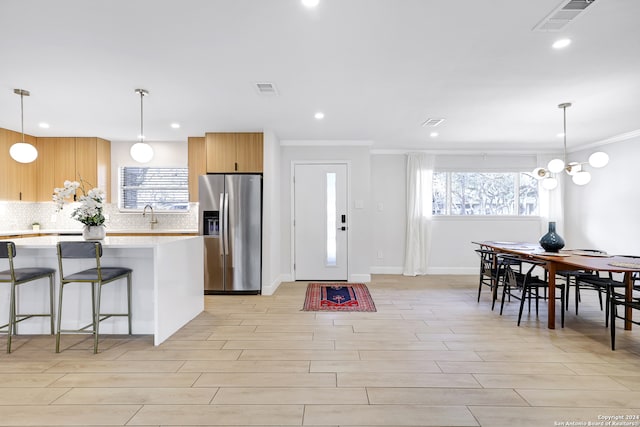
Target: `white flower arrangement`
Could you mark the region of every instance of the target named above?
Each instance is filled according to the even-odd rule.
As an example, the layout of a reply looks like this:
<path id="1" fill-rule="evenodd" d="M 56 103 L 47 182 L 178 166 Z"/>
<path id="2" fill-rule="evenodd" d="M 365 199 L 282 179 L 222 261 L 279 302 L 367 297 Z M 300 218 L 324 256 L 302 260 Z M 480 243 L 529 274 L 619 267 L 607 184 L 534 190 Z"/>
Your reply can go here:
<path id="1" fill-rule="evenodd" d="M 84 188 L 84 181 L 80 178 L 80 182 L 74 181 L 65 181 L 63 188 L 54 188 L 53 200 L 57 207 L 56 211 L 58 212 L 62 210 L 65 203 L 65 199 L 75 196 L 77 189 L 81 189 L 82 195 L 77 199 L 80 204 L 72 213 L 72 218 L 88 226 L 99 226 L 104 224 L 105 218 L 102 212 L 104 204 L 105 194 L 101 189 L 94 188 L 86 192 Z"/>

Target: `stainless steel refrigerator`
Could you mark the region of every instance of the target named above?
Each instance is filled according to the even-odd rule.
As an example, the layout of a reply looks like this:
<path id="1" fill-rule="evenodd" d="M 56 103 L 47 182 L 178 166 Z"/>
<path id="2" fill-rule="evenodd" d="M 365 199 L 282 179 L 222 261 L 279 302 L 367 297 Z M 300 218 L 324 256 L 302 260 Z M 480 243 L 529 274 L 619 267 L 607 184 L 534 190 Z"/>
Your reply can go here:
<path id="1" fill-rule="evenodd" d="M 204 241 L 205 262 L 204 281 L 204 294 L 231 293 L 261 293 L 261 283 L 262 197 L 262 176 L 258 174 L 208 174 L 199 177 L 199 229 Z"/>

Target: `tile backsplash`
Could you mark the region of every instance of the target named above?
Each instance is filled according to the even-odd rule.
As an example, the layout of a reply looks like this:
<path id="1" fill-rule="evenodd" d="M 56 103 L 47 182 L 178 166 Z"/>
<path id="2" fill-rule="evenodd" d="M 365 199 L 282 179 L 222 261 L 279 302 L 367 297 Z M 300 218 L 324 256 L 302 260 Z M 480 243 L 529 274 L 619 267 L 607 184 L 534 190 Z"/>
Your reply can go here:
<path id="1" fill-rule="evenodd" d="M 73 203 L 66 205 L 62 211 L 56 213 L 56 205 L 52 202 L 0 202 L 0 232 L 24 230 L 31 229 L 31 223 L 39 222 L 41 230 L 68 230 L 72 231 L 81 230 L 83 226 L 80 222 L 70 217 L 75 207 Z M 111 204 L 105 204 L 104 214 L 107 219 L 105 223 L 108 231 L 127 230 L 150 230 L 149 214 L 143 218 L 142 213 L 125 213 L 118 210 L 117 205 Z M 154 225 L 154 230 L 177 230 L 196 231 L 198 226 L 198 203 L 190 203 L 189 212 L 179 213 L 168 213 L 160 212 L 155 214 L 158 223 Z"/>

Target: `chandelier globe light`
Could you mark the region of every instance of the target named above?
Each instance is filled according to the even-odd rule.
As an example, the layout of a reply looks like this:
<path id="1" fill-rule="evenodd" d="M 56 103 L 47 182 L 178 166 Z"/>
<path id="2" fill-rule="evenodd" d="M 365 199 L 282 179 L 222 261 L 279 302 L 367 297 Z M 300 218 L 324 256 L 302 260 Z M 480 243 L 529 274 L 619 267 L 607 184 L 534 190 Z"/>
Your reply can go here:
<path id="1" fill-rule="evenodd" d="M 574 184 L 581 186 L 588 184 L 591 180 L 591 172 L 584 170 L 584 165 L 588 165 L 594 168 L 600 168 L 606 166 L 609 161 L 609 156 L 605 153 L 600 151 L 592 153 L 587 162 L 567 162 L 566 138 L 566 109 L 573 104 L 566 102 L 558 105 L 563 111 L 563 131 L 564 155 L 562 159 L 558 158 L 553 159 L 547 164 L 546 168 L 540 167 L 534 169 L 533 173 L 534 177 L 542 181 L 542 187 L 547 190 L 554 190 L 558 185 L 558 181 L 556 175 L 564 171 L 571 177 Z"/>
<path id="2" fill-rule="evenodd" d="M 21 109 L 21 131 L 22 137 L 21 142 L 14 143 L 10 148 L 9 152 L 11 157 L 16 161 L 20 163 L 30 163 L 36 160 L 38 152 L 35 146 L 26 142 L 24 136 L 24 109 L 23 102 L 24 96 L 30 96 L 30 92 L 23 89 L 14 89 L 14 93 L 20 95 L 21 103 L 20 101 Z"/>
<path id="3" fill-rule="evenodd" d="M 130 154 L 132 158 L 136 161 L 140 163 L 146 163 L 152 160 L 154 154 L 153 149 L 150 145 L 144 142 L 143 110 L 143 97 L 149 94 L 148 90 L 142 89 L 135 89 L 135 92 L 140 95 L 140 133 L 139 137 L 140 141 L 132 145 L 130 149 Z"/>

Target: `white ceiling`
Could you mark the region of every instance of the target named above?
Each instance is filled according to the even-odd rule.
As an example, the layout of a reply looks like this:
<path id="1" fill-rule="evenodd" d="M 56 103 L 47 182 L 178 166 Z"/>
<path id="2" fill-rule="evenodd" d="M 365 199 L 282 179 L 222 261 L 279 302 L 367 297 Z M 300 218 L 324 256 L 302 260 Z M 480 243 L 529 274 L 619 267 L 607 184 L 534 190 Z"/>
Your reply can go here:
<path id="1" fill-rule="evenodd" d="M 28 89 L 32 95 L 25 99 L 25 133 L 41 136 L 98 136 L 114 141 L 135 141 L 140 129 L 140 100 L 134 89 L 143 87 L 151 93 L 144 101 L 144 125 L 147 141 L 180 141 L 212 131 L 274 131 L 280 140 L 369 140 L 375 149 L 408 149 L 514 151 L 545 151 L 561 149 L 562 112 L 556 104 L 573 102 L 567 113 L 567 140 L 570 150 L 640 130 L 640 0 L 597 0 L 562 32 L 538 32 L 531 29 L 562 2 L 556 0 L 323 0 L 315 10 L 306 9 L 298 0 L 1 0 L 0 5 L 0 51 L 3 59 L 0 74 L 0 127 L 20 130 L 20 101 L 13 88 Z M 279 97 L 259 96 L 253 84 L 266 81 L 277 85 Z M 427 118 L 445 118 L 436 139 L 428 137 L 432 129 L 420 126 Z M 552 42 L 566 35 L 574 42 L 562 51 L 551 49 Z M 320 110 L 327 116 L 320 122 L 312 116 Z M 50 122 L 50 129 L 39 129 L 38 122 Z M 183 125 L 178 131 L 168 126 L 175 121 Z"/>

